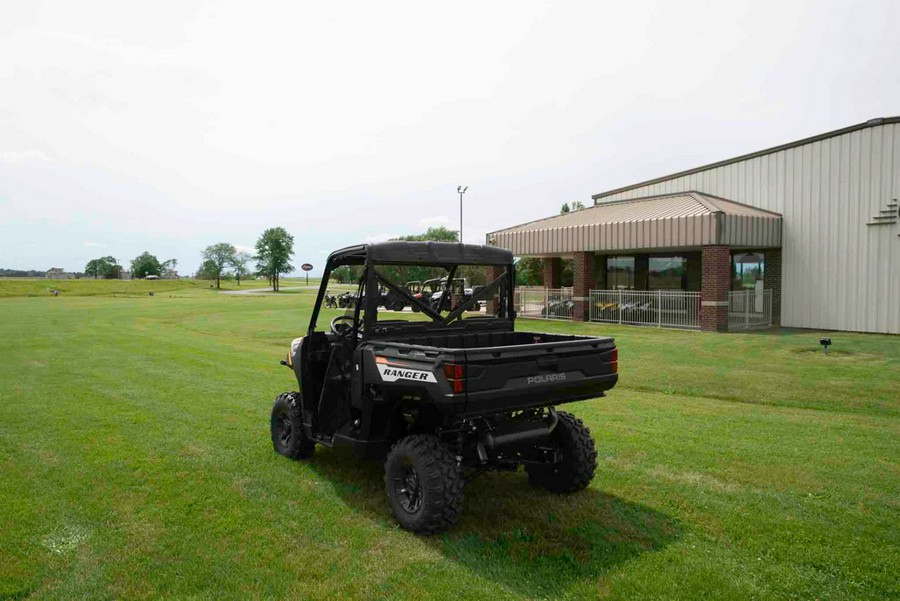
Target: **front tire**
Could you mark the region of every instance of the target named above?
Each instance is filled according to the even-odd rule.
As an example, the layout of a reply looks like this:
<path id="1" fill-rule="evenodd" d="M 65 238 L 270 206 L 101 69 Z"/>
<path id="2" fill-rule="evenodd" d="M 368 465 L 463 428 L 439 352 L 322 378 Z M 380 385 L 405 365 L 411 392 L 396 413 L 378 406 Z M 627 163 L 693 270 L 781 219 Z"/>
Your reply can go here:
<path id="1" fill-rule="evenodd" d="M 402 528 L 420 534 L 428 535 L 440 532 L 454 525 L 462 508 L 463 492 L 463 479 L 456 459 L 437 437 L 429 435 L 412 435 L 402 439 L 393 446 L 385 461 L 385 484 L 393 513 Z"/>
<path id="2" fill-rule="evenodd" d="M 276 452 L 287 457 L 294 459 L 309 458 L 315 450 L 315 443 L 306 436 L 303 426 L 301 412 L 301 392 L 287 392 L 278 396 L 274 402 L 271 414 L 270 427 L 273 446 Z"/>
<path id="3" fill-rule="evenodd" d="M 566 412 L 558 412 L 558 423 L 552 434 L 562 456 L 562 462 L 553 464 L 528 464 L 526 470 L 531 484 L 555 493 L 572 493 L 585 489 L 593 479 L 597 466 L 595 445 L 589 430 L 580 419 Z"/>

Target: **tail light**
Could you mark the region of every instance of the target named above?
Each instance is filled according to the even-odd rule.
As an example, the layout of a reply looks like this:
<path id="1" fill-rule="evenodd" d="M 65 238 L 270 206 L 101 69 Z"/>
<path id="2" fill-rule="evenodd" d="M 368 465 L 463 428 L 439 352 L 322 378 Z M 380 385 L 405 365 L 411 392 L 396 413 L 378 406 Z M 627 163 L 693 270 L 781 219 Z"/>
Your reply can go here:
<path id="1" fill-rule="evenodd" d="M 616 347 L 612 352 L 610 359 L 610 367 L 611 373 L 617 373 L 618 354 L 618 350 Z"/>
<path id="2" fill-rule="evenodd" d="M 465 367 L 463 364 L 447 363 L 444 366 L 444 374 L 451 386 L 454 393 L 458 394 L 463 392 L 465 377 Z"/>

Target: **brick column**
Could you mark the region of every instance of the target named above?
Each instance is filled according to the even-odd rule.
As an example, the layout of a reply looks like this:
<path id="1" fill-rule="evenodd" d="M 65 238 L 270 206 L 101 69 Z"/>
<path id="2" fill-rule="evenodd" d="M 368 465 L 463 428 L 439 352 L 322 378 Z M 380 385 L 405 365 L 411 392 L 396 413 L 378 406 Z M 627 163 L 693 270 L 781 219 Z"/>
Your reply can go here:
<path id="1" fill-rule="evenodd" d="M 593 262 L 594 258 L 593 253 L 579 252 L 575 254 L 573 274 L 573 299 L 574 303 L 573 320 L 578 321 L 588 321 L 590 317 L 589 314 L 589 291 L 594 286 L 593 277 Z"/>
<path id="2" fill-rule="evenodd" d="M 731 260 L 730 247 L 721 245 L 703 246 L 702 253 L 702 271 L 700 325 L 702 331 L 723 332 L 727 330 L 728 300 L 728 293 L 731 287 Z"/>
<path id="3" fill-rule="evenodd" d="M 499 305 L 499 294 L 496 292 L 485 301 L 486 311 L 486 316 L 492 316 L 497 312 Z M 503 272 L 503 266 L 490 266 L 485 269 L 486 283 L 487 285 L 499 277 L 500 277 Z"/>
<path id="4" fill-rule="evenodd" d="M 771 249 L 764 251 L 765 263 L 765 270 L 763 280 L 763 287 L 768 290 L 772 290 L 772 319 L 773 325 L 780 325 L 781 287 L 782 255 L 782 249 Z"/>
<path id="5" fill-rule="evenodd" d="M 561 282 L 561 274 L 562 268 L 561 263 L 561 259 L 557 257 L 558 258 L 548 258 L 543 260 L 544 265 L 543 274 L 543 284 L 545 287 L 555 289 L 560 288 Z"/>

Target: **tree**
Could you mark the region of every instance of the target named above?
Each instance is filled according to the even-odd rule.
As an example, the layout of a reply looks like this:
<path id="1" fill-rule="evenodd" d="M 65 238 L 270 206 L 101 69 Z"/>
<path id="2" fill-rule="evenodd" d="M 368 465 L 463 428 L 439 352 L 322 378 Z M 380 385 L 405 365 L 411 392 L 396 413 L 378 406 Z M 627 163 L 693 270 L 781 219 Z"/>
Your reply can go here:
<path id="1" fill-rule="evenodd" d="M 352 275 L 349 266 L 344 265 L 333 270 L 330 275 L 330 279 L 334 280 L 338 284 L 350 283 Z"/>
<path id="2" fill-rule="evenodd" d="M 208 261 L 213 264 L 216 283 L 216 289 L 220 288 L 220 282 L 223 270 L 228 266 L 232 264 L 236 251 L 233 245 L 224 242 L 212 245 L 205 248 L 202 253 L 202 257 L 204 260 L 204 264 Z"/>
<path id="3" fill-rule="evenodd" d="M 175 269 L 178 263 L 177 259 L 170 259 L 161 263 L 160 267 L 162 276 L 167 276 L 177 278 L 177 273 Z"/>
<path id="4" fill-rule="evenodd" d="M 333 270 L 330 275 L 330 279 L 339 284 L 352 284 L 358 282 L 361 275 L 362 267 L 360 266 L 350 266 L 344 265 Z"/>
<path id="5" fill-rule="evenodd" d="M 92 277 L 96 279 L 100 276 L 101 270 L 101 263 L 99 259 L 93 259 L 86 264 L 85 270 L 85 274 Z"/>
<path id="6" fill-rule="evenodd" d="M 276 227 L 265 230 L 256 243 L 257 257 L 257 268 L 260 274 L 266 276 L 272 284 L 274 292 L 279 290 L 279 282 L 281 274 L 289 273 L 295 269 L 289 262 L 293 252 L 294 238 L 284 228 Z"/>
<path id="7" fill-rule="evenodd" d="M 132 278 L 141 279 L 149 275 L 162 276 L 162 268 L 158 259 L 153 255 L 146 251 L 131 261 Z"/>
<path id="8" fill-rule="evenodd" d="M 217 278 L 218 271 L 214 262 L 210 260 L 206 260 L 201 265 L 196 274 L 196 279 L 211 280 Z"/>
<path id="9" fill-rule="evenodd" d="M 530 257 L 522 257 L 516 263 L 516 267 L 515 272 L 517 285 L 526 286 L 537 286 L 542 285 L 543 279 L 543 270 L 544 264 L 542 258 Z"/>
<path id="10" fill-rule="evenodd" d="M 584 203 L 580 201 L 574 201 L 570 204 L 565 202 L 561 207 L 560 214 L 566 214 L 570 212 L 584 209 L 585 207 Z"/>
<path id="11" fill-rule="evenodd" d="M 254 257 L 250 254 L 242 251 L 240 252 L 236 252 L 232 260 L 231 265 L 234 271 L 238 285 L 240 285 L 241 278 L 247 276 L 250 272 L 247 265 Z"/>
<path id="12" fill-rule="evenodd" d="M 446 275 L 446 271 L 441 268 L 414 266 L 407 268 L 392 267 L 384 266 L 381 271 L 391 280 L 404 282 L 411 281 L 422 281 Z M 409 241 L 458 242 L 458 232 L 450 230 L 443 226 L 429 227 L 425 233 L 402 236 L 392 240 Z"/>
<path id="13" fill-rule="evenodd" d="M 423 234 L 401 236 L 395 240 L 410 241 L 427 241 L 450 242 L 458 242 L 458 232 L 450 230 L 443 226 L 437 227 L 429 227 L 427 231 Z"/>
<path id="14" fill-rule="evenodd" d="M 111 256 L 107 256 L 89 261 L 85 268 L 85 273 L 95 278 L 114 279 L 121 276 L 121 266 L 117 265 L 117 260 Z"/>

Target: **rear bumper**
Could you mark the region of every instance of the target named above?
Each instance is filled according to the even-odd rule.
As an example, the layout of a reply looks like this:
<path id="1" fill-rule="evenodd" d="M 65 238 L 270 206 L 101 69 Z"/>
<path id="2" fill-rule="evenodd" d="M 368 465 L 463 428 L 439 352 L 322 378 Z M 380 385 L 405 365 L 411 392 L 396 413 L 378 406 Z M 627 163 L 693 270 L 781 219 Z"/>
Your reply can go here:
<path id="1" fill-rule="evenodd" d="M 586 377 L 578 372 L 565 372 L 565 379 L 546 382 L 527 378 L 519 378 L 511 380 L 502 388 L 480 392 L 467 392 L 466 415 L 473 416 L 523 409 L 556 405 L 604 396 L 605 391 L 612 389 L 617 383 L 618 373 L 611 373 Z"/>

